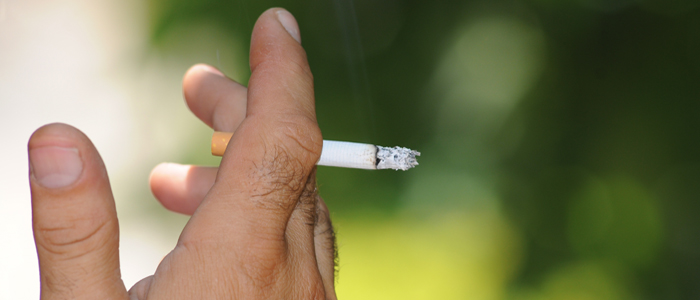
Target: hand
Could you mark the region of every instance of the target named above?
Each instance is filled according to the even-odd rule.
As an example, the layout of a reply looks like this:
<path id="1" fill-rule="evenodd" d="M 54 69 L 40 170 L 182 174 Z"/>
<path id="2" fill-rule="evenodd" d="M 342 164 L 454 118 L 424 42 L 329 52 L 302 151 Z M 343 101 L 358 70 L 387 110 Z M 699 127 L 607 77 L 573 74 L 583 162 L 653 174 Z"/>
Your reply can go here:
<path id="1" fill-rule="evenodd" d="M 192 215 L 175 248 L 163 260 L 154 274 L 140 281 L 128 293 L 120 277 L 118 247 L 118 225 L 113 198 L 104 165 L 97 151 L 85 135 L 68 125 L 53 124 L 37 129 L 29 142 L 34 237 L 40 259 L 41 299 L 334 299 L 334 238 L 326 206 L 316 193 L 315 166 L 322 148 L 322 137 L 316 121 L 312 77 L 299 36 L 298 26 L 292 15 L 281 9 L 270 9 L 256 23 L 252 37 L 250 59 L 252 74 L 247 89 L 209 66 L 199 65 L 189 70 L 184 80 L 184 90 L 188 106 L 198 118 L 216 130 L 236 132 L 218 169 L 167 164 L 157 167 L 151 175 L 151 186 L 157 198 L 169 209 Z"/>

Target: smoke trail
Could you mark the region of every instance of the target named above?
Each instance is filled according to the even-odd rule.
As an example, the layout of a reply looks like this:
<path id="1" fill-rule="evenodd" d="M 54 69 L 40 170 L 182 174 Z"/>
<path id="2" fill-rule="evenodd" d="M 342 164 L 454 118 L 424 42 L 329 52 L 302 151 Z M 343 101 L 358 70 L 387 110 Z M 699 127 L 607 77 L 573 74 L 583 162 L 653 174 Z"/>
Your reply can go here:
<path id="1" fill-rule="evenodd" d="M 350 86 L 352 90 L 356 116 L 358 117 L 363 135 L 369 140 L 373 140 L 373 134 L 376 130 L 373 107 L 363 48 L 361 42 L 353 0 L 334 0 L 336 13 L 341 31 L 350 81 Z"/>

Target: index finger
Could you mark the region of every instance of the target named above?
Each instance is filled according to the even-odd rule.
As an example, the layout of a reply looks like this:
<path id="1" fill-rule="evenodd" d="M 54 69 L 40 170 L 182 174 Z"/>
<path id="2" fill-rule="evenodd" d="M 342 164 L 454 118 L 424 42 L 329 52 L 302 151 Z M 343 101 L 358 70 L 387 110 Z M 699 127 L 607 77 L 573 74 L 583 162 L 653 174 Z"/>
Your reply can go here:
<path id="1" fill-rule="evenodd" d="M 287 12 L 281 9 L 271 9 L 264 13 L 258 20 L 253 31 L 250 56 L 252 74 L 249 82 L 246 117 L 236 131 L 228 147 L 220 166 L 215 185 L 197 210 L 181 237 L 181 242 L 225 239 L 236 247 L 244 244 L 247 248 L 262 241 L 283 242 L 287 222 L 302 193 L 309 183 L 310 176 L 321 154 L 322 138 L 316 120 L 314 104 L 313 80 L 305 52 L 298 41 L 296 21 L 283 23 Z"/>

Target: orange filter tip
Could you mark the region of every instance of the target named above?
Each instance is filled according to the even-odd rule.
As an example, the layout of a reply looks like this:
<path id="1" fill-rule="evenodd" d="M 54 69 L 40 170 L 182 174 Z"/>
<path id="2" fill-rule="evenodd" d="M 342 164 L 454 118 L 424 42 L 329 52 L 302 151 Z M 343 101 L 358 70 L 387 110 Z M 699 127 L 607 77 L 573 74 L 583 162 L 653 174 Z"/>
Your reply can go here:
<path id="1" fill-rule="evenodd" d="M 211 147 L 211 151 L 212 155 L 219 156 L 223 156 L 227 146 L 233 134 L 228 132 L 214 132 L 212 138 Z"/>

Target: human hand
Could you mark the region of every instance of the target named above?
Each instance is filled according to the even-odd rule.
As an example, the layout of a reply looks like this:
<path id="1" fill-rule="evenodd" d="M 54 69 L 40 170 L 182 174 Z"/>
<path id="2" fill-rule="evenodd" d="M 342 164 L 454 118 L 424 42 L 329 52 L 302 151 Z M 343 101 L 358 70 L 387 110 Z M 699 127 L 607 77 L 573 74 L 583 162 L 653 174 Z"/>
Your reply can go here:
<path id="1" fill-rule="evenodd" d="M 316 193 L 315 166 L 322 148 L 322 137 L 316 121 L 312 77 L 300 39 L 297 25 L 290 13 L 280 9 L 272 9 L 265 12 L 256 23 L 252 37 L 250 59 L 252 73 L 248 89 L 230 80 L 211 67 L 199 65 L 189 70 L 183 81 L 187 104 L 196 116 L 216 130 L 235 132 L 218 169 L 167 164 L 158 166 L 151 175 L 151 189 L 164 206 L 175 211 L 192 215 L 175 248 L 163 259 L 154 275 L 141 280 L 127 292 L 120 275 L 118 248 L 119 240 L 117 216 L 107 174 L 100 156 L 88 138 L 78 130 L 64 124 L 51 124 L 38 129 L 29 140 L 30 174 L 34 234 L 39 258 L 42 299 L 334 299 L 334 238 L 326 206 Z"/>

